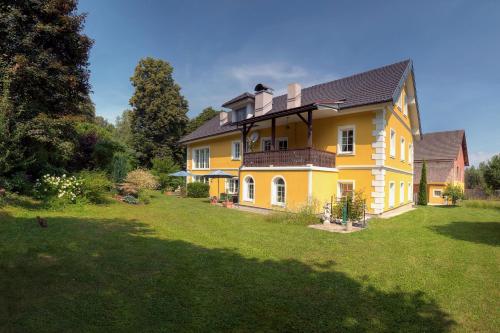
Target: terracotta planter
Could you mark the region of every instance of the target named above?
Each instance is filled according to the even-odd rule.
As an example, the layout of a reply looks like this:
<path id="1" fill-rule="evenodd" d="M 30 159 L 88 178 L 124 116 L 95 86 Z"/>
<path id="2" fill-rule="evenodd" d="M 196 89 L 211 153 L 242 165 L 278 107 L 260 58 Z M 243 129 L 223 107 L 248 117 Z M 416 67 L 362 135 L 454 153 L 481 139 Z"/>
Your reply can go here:
<path id="1" fill-rule="evenodd" d="M 233 202 L 231 201 L 225 201 L 224 203 L 223 201 L 223 206 L 227 208 L 232 208 L 233 206 Z"/>

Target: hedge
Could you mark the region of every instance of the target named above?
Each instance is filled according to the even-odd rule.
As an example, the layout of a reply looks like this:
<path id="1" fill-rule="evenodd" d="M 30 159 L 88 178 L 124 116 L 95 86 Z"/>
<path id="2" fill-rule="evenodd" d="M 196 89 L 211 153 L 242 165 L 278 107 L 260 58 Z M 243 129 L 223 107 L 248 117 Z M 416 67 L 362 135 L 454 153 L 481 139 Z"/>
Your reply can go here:
<path id="1" fill-rule="evenodd" d="M 209 185 L 204 183 L 198 182 L 191 182 L 193 183 L 188 183 L 187 188 L 187 195 L 188 197 L 197 198 L 205 198 L 209 197 Z"/>

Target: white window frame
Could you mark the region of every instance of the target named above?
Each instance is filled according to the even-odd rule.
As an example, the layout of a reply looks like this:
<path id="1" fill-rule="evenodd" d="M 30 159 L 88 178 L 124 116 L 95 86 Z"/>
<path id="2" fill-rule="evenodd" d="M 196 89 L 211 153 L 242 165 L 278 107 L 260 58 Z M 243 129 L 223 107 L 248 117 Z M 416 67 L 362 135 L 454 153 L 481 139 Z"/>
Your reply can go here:
<path id="1" fill-rule="evenodd" d="M 262 137 L 261 140 L 261 147 L 260 147 L 262 152 L 266 151 L 264 150 L 265 146 L 265 142 L 269 141 L 271 143 L 271 147 L 269 151 L 271 151 L 272 146 L 272 142 L 271 137 Z"/>
<path id="2" fill-rule="evenodd" d="M 204 146 L 202 147 L 197 147 L 192 149 L 192 164 L 193 170 L 209 170 L 210 168 L 210 147 L 208 146 Z M 205 167 L 203 168 L 197 167 L 197 164 L 195 160 L 196 158 L 196 152 L 200 150 L 208 150 L 207 165 L 206 169 Z"/>
<path id="3" fill-rule="evenodd" d="M 356 129 L 355 125 L 347 125 L 343 126 L 339 126 L 338 129 L 338 138 L 337 151 L 337 155 L 355 155 L 356 147 Z M 343 131 L 347 131 L 348 130 L 352 130 L 353 132 L 353 144 L 352 151 L 345 151 L 345 153 L 342 149 L 342 135 Z"/>
<path id="4" fill-rule="evenodd" d="M 280 142 L 285 142 L 287 143 L 286 146 L 287 148 L 282 151 L 288 150 L 288 142 L 288 137 L 280 137 L 276 139 L 277 143 L 276 141 L 276 146 L 277 150 L 283 150 L 282 149 L 280 149 Z"/>
<path id="5" fill-rule="evenodd" d="M 233 110 L 234 120 L 231 122 L 234 122 L 241 121 L 246 119 L 248 114 L 248 109 L 245 105 L 245 107 L 243 107 Z M 240 119 L 238 116 L 239 113 L 243 114 L 243 117 Z M 244 113 L 243 111 L 244 109 Z"/>
<path id="6" fill-rule="evenodd" d="M 408 160 L 409 164 L 412 164 L 413 162 L 413 144 L 409 144 L 408 153 Z"/>
<path id="7" fill-rule="evenodd" d="M 400 150 L 401 148 L 400 155 L 401 161 L 403 161 L 404 162 L 406 158 L 406 141 L 404 137 L 402 136 L 401 135 L 400 144 Z"/>
<path id="8" fill-rule="evenodd" d="M 400 184 L 399 203 L 401 204 L 405 202 L 405 186 L 404 181 L 401 181 Z"/>
<path id="9" fill-rule="evenodd" d="M 284 207 L 286 206 L 287 190 L 287 186 L 286 181 L 284 177 L 280 175 L 276 175 L 278 176 L 273 177 L 271 181 L 271 204 L 274 206 L 279 206 Z M 277 199 L 277 186 L 276 182 L 278 179 L 282 179 L 284 183 L 284 202 L 278 202 Z"/>
<path id="10" fill-rule="evenodd" d="M 433 189 L 433 197 L 436 198 L 442 198 L 442 196 L 443 190 L 441 189 Z M 436 195 L 436 191 L 438 191 L 441 193 L 438 195 Z"/>
<path id="11" fill-rule="evenodd" d="M 413 201 L 413 184 L 412 182 L 408 182 L 408 201 L 411 202 Z"/>
<path id="12" fill-rule="evenodd" d="M 231 146 L 231 156 L 232 160 L 241 160 L 242 148 L 242 144 L 240 140 L 234 140 L 236 141 L 232 141 Z M 238 144 L 239 146 L 239 156 L 235 156 L 235 151 L 236 153 L 235 145 Z"/>
<path id="13" fill-rule="evenodd" d="M 192 182 L 198 182 L 207 184 L 209 183 L 209 179 L 207 177 L 200 175 L 193 175 L 192 178 Z"/>
<path id="14" fill-rule="evenodd" d="M 239 178 L 237 177 L 233 177 L 235 178 L 227 178 L 226 181 L 225 190 L 227 194 L 233 194 L 231 195 L 238 194 L 239 190 Z M 237 181 L 238 183 L 235 190 L 234 191 L 230 191 L 230 187 L 231 187 L 230 183 Z M 234 185 L 233 186 L 234 188 Z"/>
<path id="15" fill-rule="evenodd" d="M 352 190 L 354 195 L 355 189 L 355 180 L 339 180 L 337 183 L 337 198 L 341 198 L 341 185 L 344 184 L 352 184 Z"/>
<path id="16" fill-rule="evenodd" d="M 389 138 L 390 142 L 390 156 L 393 158 L 395 158 L 396 154 L 396 132 L 392 127 L 390 130 L 390 134 Z"/>
<path id="17" fill-rule="evenodd" d="M 244 177 L 243 184 L 243 201 L 255 203 L 255 198 L 256 188 L 255 179 L 250 175 L 248 175 Z M 253 183 L 253 198 L 250 198 L 248 194 L 249 194 L 249 191 L 247 181 L 248 179 L 252 179 Z"/>
<path id="18" fill-rule="evenodd" d="M 389 208 L 394 208 L 395 206 L 395 183 L 394 181 L 390 181 L 389 184 Z M 391 191 L 391 185 L 393 185 L 393 190 L 391 194 Z"/>

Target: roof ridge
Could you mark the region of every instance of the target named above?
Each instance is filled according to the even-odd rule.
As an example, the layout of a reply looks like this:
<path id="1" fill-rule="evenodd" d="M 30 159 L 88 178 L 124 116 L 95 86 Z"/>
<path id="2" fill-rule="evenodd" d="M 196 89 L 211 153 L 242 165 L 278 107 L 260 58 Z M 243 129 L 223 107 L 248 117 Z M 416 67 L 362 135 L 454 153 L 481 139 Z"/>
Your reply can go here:
<path id="1" fill-rule="evenodd" d="M 413 61 L 410 58 L 390 64 L 379 67 L 374 68 L 361 72 L 360 72 L 346 76 L 333 80 L 321 83 L 316 84 L 306 87 L 302 88 L 302 90 L 308 89 L 324 85 L 330 84 L 337 81 L 343 80 L 354 77 L 367 74 L 376 71 L 381 70 L 385 68 L 400 64 L 405 62 L 409 62 Z M 283 94 L 278 96 L 272 97 L 275 98 L 281 97 L 283 96 L 287 96 L 287 94 Z"/>

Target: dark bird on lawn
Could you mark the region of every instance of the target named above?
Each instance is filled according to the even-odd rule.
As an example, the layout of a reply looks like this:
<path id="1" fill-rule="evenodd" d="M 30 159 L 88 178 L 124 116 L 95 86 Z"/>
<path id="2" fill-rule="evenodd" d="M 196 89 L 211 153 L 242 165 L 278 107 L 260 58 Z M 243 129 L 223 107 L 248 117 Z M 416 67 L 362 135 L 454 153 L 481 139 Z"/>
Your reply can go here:
<path id="1" fill-rule="evenodd" d="M 40 226 L 40 227 L 45 228 L 47 228 L 48 227 L 47 220 L 43 218 L 42 218 L 39 216 L 37 216 L 37 221 Z"/>

